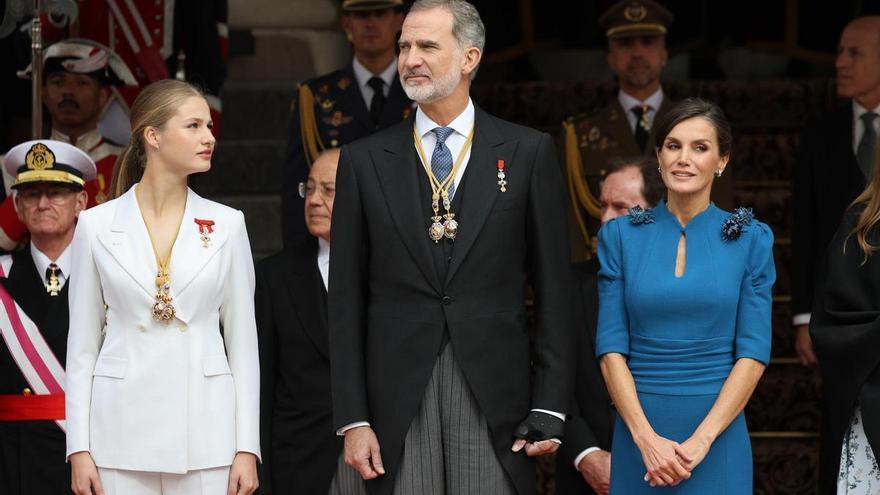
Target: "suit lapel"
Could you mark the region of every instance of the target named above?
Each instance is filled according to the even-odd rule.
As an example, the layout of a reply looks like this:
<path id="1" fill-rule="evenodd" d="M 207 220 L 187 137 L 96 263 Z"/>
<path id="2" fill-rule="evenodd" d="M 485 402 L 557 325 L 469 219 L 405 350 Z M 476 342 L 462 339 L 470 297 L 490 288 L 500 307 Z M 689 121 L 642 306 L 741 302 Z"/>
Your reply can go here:
<path id="1" fill-rule="evenodd" d="M 216 210 L 210 207 L 210 203 L 202 198 L 192 190 L 188 188 L 187 201 L 179 232 L 172 251 L 171 264 L 172 291 L 175 296 L 181 296 L 193 280 L 220 249 L 228 238 L 230 225 L 222 223 L 216 216 Z M 209 234 L 210 242 L 206 245 L 202 242 L 199 225 L 195 223 L 196 219 L 214 221 L 213 232 Z"/>
<path id="2" fill-rule="evenodd" d="M 114 217 L 109 232 L 99 234 L 98 239 L 121 267 L 151 298 L 156 293 L 155 281 L 157 266 L 151 242 L 137 203 L 133 185 L 118 201 Z"/>
<path id="3" fill-rule="evenodd" d="M 392 219 L 405 246 L 426 278 L 436 290 L 440 291 L 440 279 L 435 268 L 429 246 L 427 219 L 422 216 L 423 207 L 420 203 L 419 180 L 424 179 L 420 172 L 422 168 L 415 151 L 412 135 L 413 117 L 399 126 L 400 132 L 394 133 L 384 149 L 370 150 L 371 160 L 376 171 Z"/>
<path id="4" fill-rule="evenodd" d="M 305 333 L 313 342 L 322 355 L 329 359 L 328 338 L 326 319 L 322 318 L 325 308 L 323 297 L 324 288 L 317 265 L 316 249 L 309 249 L 307 253 L 299 254 L 293 258 L 287 268 L 290 273 L 290 283 L 285 284 L 289 290 L 290 298 L 295 308 L 295 313 Z"/>
<path id="5" fill-rule="evenodd" d="M 475 106 L 475 133 L 470 156 L 463 180 L 466 184 L 463 190 L 461 209 L 467 215 L 459 219 L 459 233 L 453 248 L 455 255 L 459 262 L 453 264 L 447 272 L 445 283 L 449 283 L 474 243 L 486 220 L 499 193 L 497 174 L 497 161 L 503 158 L 508 176 L 512 180 L 517 172 L 512 159 L 517 145 L 516 141 L 507 143 L 496 126 L 493 118 L 480 108 Z"/>
<path id="6" fill-rule="evenodd" d="M 845 173 L 853 177 L 854 182 L 860 184 L 862 188 L 865 184 L 865 176 L 862 171 L 853 148 L 853 135 L 854 131 L 853 118 L 853 107 L 850 102 L 845 109 L 837 113 L 837 123 L 834 128 L 841 130 L 832 138 L 838 141 L 829 149 L 842 150 L 847 150 L 845 162 L 842 166 L 848 168 Z"/>

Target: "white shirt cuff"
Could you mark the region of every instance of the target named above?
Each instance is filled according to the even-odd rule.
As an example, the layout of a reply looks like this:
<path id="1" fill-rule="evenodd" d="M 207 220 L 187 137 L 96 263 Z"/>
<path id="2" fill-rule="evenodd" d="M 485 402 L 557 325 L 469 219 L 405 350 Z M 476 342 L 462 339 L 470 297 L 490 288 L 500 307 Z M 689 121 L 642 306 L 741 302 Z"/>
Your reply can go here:
<path id="1" fill-rule="evenodd" d="M 811 317 L 811 313 L 801 313 L 793 316 L 793 326 L 805 325 L 809 325 Z"/>
<path id="2" fill-rule="evenodd" d="M 365 421 L 361 421 L 346 425 L 336 431 L 336 436 L 343 436 L 349 430 L 354 428 L 366 426 L 369 427 L 370 423 Z"/>
<path id="3" fill-rule="evenodd" d="M 574 463 L 574 468 L 577 470 L 580 463 L 586 456 L 594 452 L 601 450 L 599 447 L 591 447 L 584 450 L 575 458 Z"/>
<path id="4" fill-rule="evenodd" d="M 563 421 L 565 421 L 566 417 L 565 414 L 563 414 L 548 410 L 535 408 L 530 410 L 533 412 L 539 412 L 551 415 Z"/>

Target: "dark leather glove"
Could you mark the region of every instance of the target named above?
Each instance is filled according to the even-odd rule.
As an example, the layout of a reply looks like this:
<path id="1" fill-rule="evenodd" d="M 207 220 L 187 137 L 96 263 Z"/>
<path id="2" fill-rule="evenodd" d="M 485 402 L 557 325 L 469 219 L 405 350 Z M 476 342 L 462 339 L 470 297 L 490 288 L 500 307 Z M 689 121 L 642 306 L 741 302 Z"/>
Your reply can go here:
<path id="1" fill-rule="evenodd" d="M 555 438 L 562 441 L 564 428 L 564 421 L 552 415 L 545 413 L 536 411 L 532 411 L 518 426 L 514 433 L 514 437 L 525 440 L 532 443 Z"/>

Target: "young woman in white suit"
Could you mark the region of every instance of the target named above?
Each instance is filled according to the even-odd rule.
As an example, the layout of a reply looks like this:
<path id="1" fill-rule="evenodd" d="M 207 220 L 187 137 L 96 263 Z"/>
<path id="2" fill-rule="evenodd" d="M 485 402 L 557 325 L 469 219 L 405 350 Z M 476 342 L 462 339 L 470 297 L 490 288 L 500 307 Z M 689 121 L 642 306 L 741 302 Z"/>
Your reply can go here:
<path id="1" fill-rule="evenodd" d="M 70 300 L 70 324 L 66 372 L 67 455 L 72 467 L 72 489 L 76 495 L 197 495 L 250 495 L 257 487 L 256 463 L 259 456 L 259 383 L 258 350 L 253 308 L 254 270 L 242 212 L 202 198 L 187 187 L 187 175 L 208 170 L 214 145 L 208 103 L 197 89 L 181 81 L 165 80 L 146 87 L 132 106 L 132 137 L 129 145 L 119 158 L 112 188 L 116 199 L 81 213 L 74 238 Z"/>

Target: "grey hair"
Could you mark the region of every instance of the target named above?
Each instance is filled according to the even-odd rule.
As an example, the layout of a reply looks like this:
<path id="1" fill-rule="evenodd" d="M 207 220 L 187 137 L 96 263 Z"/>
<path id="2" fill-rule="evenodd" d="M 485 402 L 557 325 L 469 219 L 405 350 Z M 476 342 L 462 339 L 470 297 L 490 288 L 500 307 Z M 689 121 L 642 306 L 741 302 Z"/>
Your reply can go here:
<path id="1" fill-rule="evenodd" d="M 466 0 L 416 0 L 409 9 L 409 13 L 430 10 L 436 8 L 444 8 L 452 14 L 453 18 L 452 33 L 462 50 L 472 47 L 477 47 L 482 53 L 485 46 L 486 33 L 485 26 L 476 8 Z M 470 80 L 475 77 L 478 66 L 470 73 Z"/>

